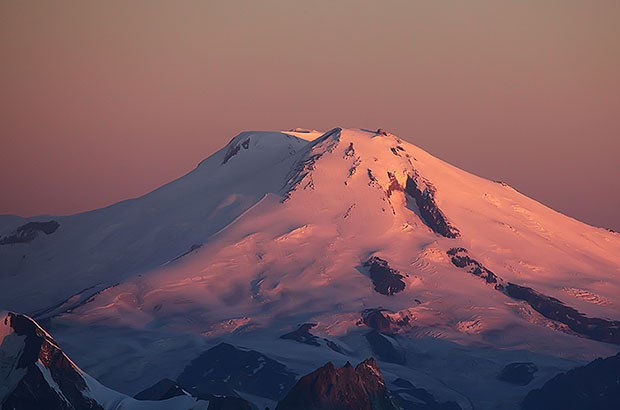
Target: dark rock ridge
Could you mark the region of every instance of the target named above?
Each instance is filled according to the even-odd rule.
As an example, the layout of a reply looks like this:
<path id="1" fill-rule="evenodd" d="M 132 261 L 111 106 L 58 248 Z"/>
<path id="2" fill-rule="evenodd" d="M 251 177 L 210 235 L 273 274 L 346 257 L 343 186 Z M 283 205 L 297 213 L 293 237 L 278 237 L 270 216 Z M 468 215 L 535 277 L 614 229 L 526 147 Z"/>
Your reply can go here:
<path id="1" fill-rule="evenodd" d="M 529 304 L 532 308 L 547 318 L 553 320 L 566 324 L 573 331 L 594 340 L 609 343 L 620 344 L 620 321 L 614 321 L 598 318 L 588 318 L 582 313 L 571 307 L 567 306 L 559 300 L 537 292 L 531 288 L 510 283 L 505 286 L 505 293 L 514 299 L 522 300 Z"/>
<path id="2" fill-rule="evenodd" d="M 29 222 L 16 228 L 10 235 L 0 238 L 0 245 L 23 243 L 28 243 L 34 240 L 41 231 L 47 235 L 54 233 L 60 225 L 58 222 L 54 220 L 44 222 Z"/>
<path id="3" fill-rule="evenodd" d="M 392 400 L 376 363 L 372 357 L 357 365 L 354 369 L 348 361 L 343 368 L 337 368 L 330 362 L 313 372 L 301 378 L 286 396 L 277 406 L 275 410 L 397 410 L 398 408 Z"/>
<path id="4" fill-rule="evenodd" d="M 6 409 L 29 410 L 40 410 L 43 404 L 46 410 L 69 410 L 80 409 L 103 410 L 103 407 L 88 395 L 88 386 L 80 371 L 59 348 L 55 340 L 42 329 L 30 318 L 24 315 L 9 313 L 4 320 L 4 325 L 12 328 L 12 333 L 5 336 L 2 342 L 3 347 L 8 346 L 14 347 L 0 353 L 0 379 L 3 384 L 0 394 L 0 408 Z M 14 352 L 16 346 L 20 346 L 16 356 Z"/>
<path id="5" fill-rule="evenodd" d="M 177 379 L 178 383 L 196 397 L 206 394 L 237 396 L 236 391 L 243 392 L 275 400 L 282 398 L 295 382 L 297 376 L 284 365 L 256 351 L 240 349 L 226 343 L 220 343 L 202 354 L 191 362 L 183 371 Z"/>
<path id="6" fill-rule="evenodd" d="M 514 362 L 516 363 L 511 363 L 505 366 L 498 375 L 497 379 L 512 384 L 523 386 L 529 384 L 533 380 L 534 376 L 538 369 L 536 365 L 531 362 Z"/>
<path id="7" fill-rule="evenodd" d="M 317 337 L 310 333 L 310 329 L 311 329 L 317 325 L 314 323 L 305 323 L 301 325 L 300 324 L 299 328 L 292 332 L 280 336 L 281 339 L 287 339 L 296 341 L 302 343 L 315 346 L 320 346 L 320 344 Z"/>
<path id="8" fill-rule="evenodd" d="M 463 410 L 457 403 L 452 401 L 446 402 L 440 402 L 430 393 L 426 390 L 415 386 L 407 380 L 399 378 L 392 383 L 399 388 L 391 390 L 396 402 L 400 405 L 403 410 Z M 408 396 L 410 396 L 416 399 L 416 401 L 412 401 Z"/>
<path id="9" fill-rule="evenodd" d="M 522 410 L 615 410 L 620 409 L 620 354 L 603 359 L 599 358 L 585 366 L 576 368 L 556 376 L 544 384 L 541 388 L 530 391 L 521 404 Z"/>
<path id="10" fill-rule="evenodd" d="M 459 230 L 451 225 L 436 203 L 435 198 L 435 188 L 427 181 L 421 181 L 421 177 L 408 175 L 404 192 L 414 198 L 422 219 L 426 225 L 436 233 L 447 238 L 456 238 L 460 236 Z"/>
<path id="11" fill-rule="evenodd" d="M 477 261 L 469 257 L 465 248 L 451 248 L 447 252 L 455 266 L 468 269 L 469 272 L 483 279 L 488 283 L 494 284 L 495 289 L 516 300 L 524 301 L 536 311 L 548 319 L 565 324 L 571 330 L 585 337 L 598 341 L 620 345 L 620 321 L 615 321 L 599 318 L 589 318 L 577 310 L 566 305 L 558 299 L 540 293 L 529 287 L 519 285 L 509 282 L 504 285 L 504 281 Z"/>
<path id="12" fill-rule="evenodd" d="M 373 256 L 362 265 L 369 269 L 371 279 L 374 285 L 374 289 L 379 293 L 386 295 L 392 295 L 405 289 L 405 283 L 402 279 L 405 277 L 397 270 L 393 269 L 389 266 L 388 262 L 380 258 Z"/>
<path id="13" fill-rule="evenodd" d="M 463 248 L 452 248 L 447 251 L 447 255 L 451 256 L 451 262 L 456 266 L 460 268 L 467 268 L 469 272 L 483 279 L 490 284 L 495 284 L 495 288 L 499 290 L 503 289 L 503 286 L 496 275 L 477 261 L 471 258 L 467 254 L 467 250 Z"/>
<path id="14" fill-rule="evenodd" d="M 161 380 L 152 386 L 135 395 L 134 398 L 141 400 L 151 400 L 155 401 L 160 400 L 165 400 L 174 397 L 178 396 L 187 395 L 186 394 L 177 382 L 167 378 Z"/>

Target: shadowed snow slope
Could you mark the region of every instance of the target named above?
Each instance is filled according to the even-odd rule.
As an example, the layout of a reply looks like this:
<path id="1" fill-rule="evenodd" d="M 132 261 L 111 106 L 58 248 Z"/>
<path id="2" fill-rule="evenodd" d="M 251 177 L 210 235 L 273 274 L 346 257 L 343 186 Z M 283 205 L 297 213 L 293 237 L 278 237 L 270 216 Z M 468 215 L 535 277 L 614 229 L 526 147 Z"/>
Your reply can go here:
<path id="1" fill-rule="evenodd" d="M 387 132 L 337 128 L 331 131 L 243 132 L 185 176 L 146 195 L 94 211 L 65 217 L 0 218 L 0 237 L 9 237 L 29 222 L 56 221 L 59 226 L 53 233 L 36 235 L 30 242 L 0 244 L 0 308 L 24 312 L 46 322 L 76 361 L 108 386 L 133 395 L 166 377 L 175 378 L 189 362 L 221 341 L 267 354 L 301 375 L 329 362 L 358 362 L 366 357 L 398 357 L 399 361 L 379 360 L 388 389 L 395 379 L 405 379 L 444 401 L 455 401 L 463 408 L 515 408 L 530 388 L 539 387 L 549 377 L 594 357 L 616 353 L 618 345 L 598 342 L 570 320 L 600 320 L 605 329 L 613 329 L 620 317 L 620 235 L 576 221 L 542 205 L 502 183 L 493 182 L 462 171 Z M 527 388 L 498 381 L 496 375 L 511 362 L 533 362 L 539 370 Z M 370 309 L 378 309 L 388 324 L 389 334 L 365 325 L 362 315 Z M 279 338 L 310 322 L 314 344 Z M 503 289 L 506 284 L 530 288 L 539 299 L 521 297 Z M 366 261 L 383 260 L 392 276 L 378 278 Z M 548 314 L 540 300 L 576 311 L 567 316 Z M 458 267 L 453 262 L 452 248 L 474 261 Z M 260 405 L 274 405 L 269 397 L 245 397 Z"/>

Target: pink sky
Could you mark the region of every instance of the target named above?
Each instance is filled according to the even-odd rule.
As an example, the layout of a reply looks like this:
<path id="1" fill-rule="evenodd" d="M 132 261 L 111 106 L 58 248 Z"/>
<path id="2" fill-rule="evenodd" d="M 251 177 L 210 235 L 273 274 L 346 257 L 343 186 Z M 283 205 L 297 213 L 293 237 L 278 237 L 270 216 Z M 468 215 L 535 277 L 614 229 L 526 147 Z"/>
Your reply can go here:
<path id="1" fill-rule="evenodd" d="M 29 216 L 43 213 L 67 214 L 99 207 L 142 194 L 185 173 L 242 130 L 345 127 L 384 128 L 455 165 L 487 178 L 504 180 L 522 192 L 562 212 L 592 224 L 620 230 L 620 3 L 616 1 L 415 1 L 191 1 L 21 2 L 12 0 L 0 2 L 0 193 L 0 212 Z"/>

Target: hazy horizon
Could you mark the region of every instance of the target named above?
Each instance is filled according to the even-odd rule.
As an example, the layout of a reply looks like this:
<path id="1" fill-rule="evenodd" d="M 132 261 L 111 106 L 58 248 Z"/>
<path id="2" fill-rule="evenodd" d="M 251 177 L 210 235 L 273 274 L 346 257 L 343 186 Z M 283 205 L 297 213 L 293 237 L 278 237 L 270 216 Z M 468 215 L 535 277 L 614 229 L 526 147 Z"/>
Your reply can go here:
<path id="1" fill-rule="evenodd" d="M 620 230 L 620 163 L 620 49 L 616 46 L 620 35 L 620 3 L 614 1 L 586 2 L 554 1 L 507 4 L 488 1 L 432 3 L 412 1 L 373 2 L 368 0 L 306 3 L 277 1 L 181 2 L 84 3 L 70 0 L 51 3 L 3 2 L 0 6 L 0 49 L 2 53 L 0 111 L 2 146 L 0 150 L 0 214 L 68 214 L 98 208 L 146 193 L 184 174 L 243 130 L 279 130 L 300 127 L 326 130 L 335 127 L 384 128 L 451 164 L 485 178 L 504 181 L 521 192 L 565 214 L 593 225 Z"/>

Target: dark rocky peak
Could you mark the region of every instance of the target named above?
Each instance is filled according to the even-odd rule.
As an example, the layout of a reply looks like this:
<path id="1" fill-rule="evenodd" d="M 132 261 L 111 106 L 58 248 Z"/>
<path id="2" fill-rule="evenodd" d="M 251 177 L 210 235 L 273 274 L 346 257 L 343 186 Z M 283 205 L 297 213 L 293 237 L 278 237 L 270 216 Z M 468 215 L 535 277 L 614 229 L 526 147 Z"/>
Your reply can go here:
<path id="1" fill-rule="evenodd" d="M 275 400 L 281 399 L 295 382 L 297 376 L 283 364 L 256 351 L 242 349 L 226 343 L 221 343 L 204 352 L 190 363 L 177 378 L 178 383 L 186 390 L 196 397 L 206 394 L 237 396 L 237 391 Z"/>
<path id="2" fill-rule="evenodd" d="M 403 291 L 406 285 L 403 279 L 406 276 L 401 274 L 398 270 L 391 268 L 386 260 L 374 256 L 363 263 L 363 267 L 367 268 L 369 272 L 371 280 L 373 281 L 375 291 L 384 295 L 391 295 Z"/>
<path id="3" fill-rule="evenodd" d="M 2 408 L 23 410 L 38 409 L 44 404 L 46 410 L 63 410 L 80 409 L 103 410 L 102 406 L 89 396 L 87 384 L 81 372 L 71 361 L 58 346 L 55 340 L 48 334 L 32 319 L 24 315 L 9 313 L 4 319 L 5 334 L 0 347 L 0 386 L 0 402 Z"/>
<path id="4" fill-rule="evenodd" d="M 415 173 L 412 175 L 408 175 L 404 192 L 414 199 L 419 210 L 420 216 L 424 223 L 432 230 L 439 235 L 449 238 L 456 238 L 460 236 L 459 230 L 450 223 L 435 201 L 435 194 L 436 190 L 432 184 Z"/>
<path id="5" fill-rule="evenodd" d="M 521 404 L 522 410 L 607 410 L 620 409 L 620 352 L 614 356 L 603 359 L 599 358 L 582 367 L 578 367 L 567 372 L 556 376 L 544 384 L 541 388 L 530 391 Z"/>
<path id="6" fill-rule="evenodd" d="M 59 228 L 60 224 L 54 220 L 42 222 L 29 222 L 20 226 L 8 235 L 0 238 L 0 245 L 23 243 L 28 243 L 33 241 L 38 236 L 40 232 L 49 235 L 55 232 Z"/>
<path id="7" fill-rule="evenodd" d="M 369 358 L 359 364 L 354 368 L 349 362 L 341 368 L 336 368 L 330 361 L 322 367 L 301 378 L 276 408 L 276 410 L 392 410 L 399 409 L 393 402 L 386 387 L 380 371 L 374 359 Z"/>

